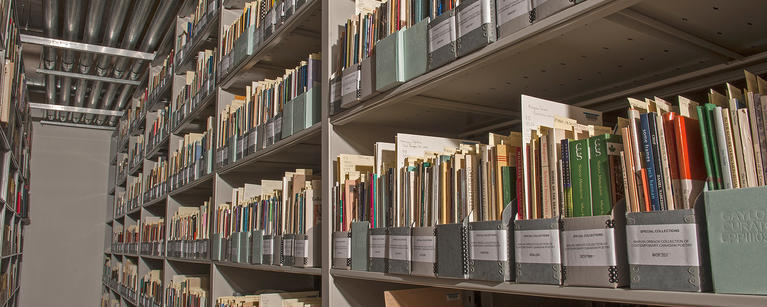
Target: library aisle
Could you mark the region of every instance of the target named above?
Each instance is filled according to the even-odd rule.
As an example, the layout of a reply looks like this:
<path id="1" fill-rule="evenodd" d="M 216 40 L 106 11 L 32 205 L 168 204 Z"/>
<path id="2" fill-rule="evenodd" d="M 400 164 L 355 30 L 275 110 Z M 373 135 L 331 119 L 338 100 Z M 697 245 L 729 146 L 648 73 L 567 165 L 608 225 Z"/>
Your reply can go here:
<path id="1" fill-rule="evenodd" d="M 763 1 L 677 0 L 0 0 L 0 191 L 0 306 L 203 307 L 285 306 L 486 306 L 766 306 L 767 200 L 767 25 Z"/>

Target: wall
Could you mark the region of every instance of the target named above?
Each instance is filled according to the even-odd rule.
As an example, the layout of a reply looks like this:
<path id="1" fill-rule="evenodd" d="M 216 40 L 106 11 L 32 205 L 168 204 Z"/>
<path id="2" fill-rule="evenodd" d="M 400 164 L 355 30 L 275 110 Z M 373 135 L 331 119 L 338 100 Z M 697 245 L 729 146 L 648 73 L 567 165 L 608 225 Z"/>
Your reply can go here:
<path id="1" fill-rule="evenodd" d="M 103 265 L 104 235 L 106 218 L 107 184 L 109 161 L 108 157 L 111 131 L 44 125 L 35 122 L 33 129 L 33 143 L 31 159 L 30 224 L 26 226 L 21 278 L 20 306 L 92 306 L 98 304 L 101 294 L 101 269 Z"/>

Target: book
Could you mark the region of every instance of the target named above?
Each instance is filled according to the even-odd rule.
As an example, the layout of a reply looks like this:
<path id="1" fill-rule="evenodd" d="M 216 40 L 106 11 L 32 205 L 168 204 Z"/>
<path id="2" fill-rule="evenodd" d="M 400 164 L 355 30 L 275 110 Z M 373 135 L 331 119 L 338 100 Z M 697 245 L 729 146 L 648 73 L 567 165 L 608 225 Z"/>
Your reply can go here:
<path id="1" fill-rule="evenodd" d="M 647 113 L 640 115 L 640 122 L 641 126 L 640 129 L 641 141 L 642 155 L 644 159 L 643 164 L 647 179 L 647 188 L 649 192 L 650 200 L 650 204 L 653 211 L 660 210 L 662 209 L 661 200 L 661 196 L 659 195 L 658 182 L 658 177 L 656 174 L 656 166 L 651 133 L 651 123 L 652 121 Z"/>
<path id="2" fill-rule="evenodd" d="M 570 217 L 592 216 L 592 212 L 591 185 L 589 165 L 589 152 L 588 139 L 570 141 L 569 145 L 570 153 L 569 151 L 570 164 L 573 206 Z"/>
<path id="3" fill-rule="evenodd" d="M 623 198 L 618 196 L 622 191 L 622 186 L 614 184 L 619 181 L 616 173 L 620 173 L 620 165 L 616 163 L 616 159 L 619 159 L 619 154 L 622 150 L 621 138 L 616 135 L 607 134 L 592 137 L 587 140 L 589 155 L 589 165 L 592 205 L 592 215 L 609 215 L 618 198 Z M 621 191 L 617 191 L 619 186 Z"/>

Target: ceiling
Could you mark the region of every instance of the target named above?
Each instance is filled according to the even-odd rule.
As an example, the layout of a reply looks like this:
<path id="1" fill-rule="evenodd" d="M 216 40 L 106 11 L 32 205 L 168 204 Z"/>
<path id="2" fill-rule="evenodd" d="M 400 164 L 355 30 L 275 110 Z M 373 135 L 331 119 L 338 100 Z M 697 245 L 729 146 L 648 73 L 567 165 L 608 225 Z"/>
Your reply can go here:
<path id="1" fill-rule="evenodd" d="M 145 87 L 146 70 L 152 58 L 168 33 L 183 0 L 17 0 L 16 5 L 16 20 L 24 43 L 22 54 L 28 83 L 30 102 L 55 106 L 50 109 L 34 109 L 32 115 L 45 120 L 66 123 L 114 127 L 117 121 L 116 111 L 123 111 L 135 94 L 142 92 Z"/>

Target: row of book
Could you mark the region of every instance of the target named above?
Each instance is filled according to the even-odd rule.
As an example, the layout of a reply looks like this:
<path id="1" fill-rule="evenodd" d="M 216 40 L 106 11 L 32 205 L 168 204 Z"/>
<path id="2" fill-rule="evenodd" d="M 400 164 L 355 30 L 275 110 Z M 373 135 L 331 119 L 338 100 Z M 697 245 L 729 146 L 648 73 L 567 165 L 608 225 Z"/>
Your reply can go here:
<path id="1" fill-rule="evenodd" d="M 252 307 L 256 306 L 275 307 L 317 307 L 322 306 L 322 299 L 319 295 L 318 291 L 306 291 L 302 292 L 278 292 L 236 296 L 224 296 L 216 298 L 216 307 Z"/>
<path id="2" fill-rule="evenodd" d="M 18 280 L 19 276 L 19 267 L 20 269 L 19 261 L 11 261 L 8 265 L 0 275 L 0 301 L 7 302 L 20 285 Z"/>
<path id="3" fill-rule="evenodd" d="M 207 275 L 175 275 L 165 289 L 165 306 L 183 306 L 206 307 L 209 305 L 208 300 L 208 296 L 209 280 Z"/>
<path id="4" fill-rule="evenodd" d="M 0 79 L 0 122 L 13 130 L 16 119 L 12 114 L 18 110 L 24 110 L 27 108 L 26 95 L 26 79 L 23 65 L 21 65 L 21 60 L 22 46 L 19 42 L 19 30 L 13 16 L 9 16 L 8 24 L 4 25 L 5 29 L 4 35 L 4 58 L 0 59 L 2 67 L 2 75 Z M 9 8 L 8 12 L 13 12 Z M 11 133 L 8 135 L 15 135 Z"/>
<path id="5" fill-rule="evenodd" d="M 212 172 L 213 166 L 212 160 L 213 156 L 212 146 L 214 133 L 213 128 L 213 117 L 208 117 L 206 130 L 202 133 L 188 133 L 178 141 L 177 149 L 170 153 L 168 163 L 167 174 L 166 178 L 169 183 L 169 190 L 176 189 L 190 182 L 192 182 Z"/>
<path id="6" fill-rule="evenodd" d="M 120 302 L 118 299 L 112 298 L 109 292 L 110 291 L 104 291 L 102 294 L 101 298 L 100 307 L 120 307 Z"/>
<path id="7" fill-rule="evenodd" d="M 130 112 L 125 112 L 127 113 L 123 116 L 123 120 L 119 121 L 118 126 L 118 144 L 122 144 L 128 141 L 128 137 L 130 132 L 130 120 L 129 116 Z"/>
<path id="8" fill-rule="evenodd" d="M 147 152 L 154 150 L 158 146 L 169 136 L 170 132 L 170 124 L 169 117 L 170 115 L 168 106 L 164 106 L 156 111 L 156 119 L 148 126 L 149 128 L 146 134 L 147 148 Z"/>
<path id="9" fill-rule="evenodd" d="M 210 229 L 210 208 L 209 201 L 205 201 L 200 207 L 189 207 L 185 206 L 179 207 L 170 219 L 168 241 L 187 241 L 204 240 L 209 239 Z"/>
<path id="10" fill-rule="evenodd" d="M 245 96 L 235 96 L 231 104 L 225 106 L 219 115 L 218 136 L 215 147 L 220 150 L 229 146 L 236 147 L 242 150 L 252 145 L 245 146 L 245 141 L 249 141 L 245 136 L 255 132 L 258 126 L 270 126 L 266 130 L 272 133 L 265 133 L 264 138 L 270 139 L 272 142 L 253 142 L 252 146 L 257 148 L 257 143 L 269 144 L 280 139 L 284 130 L 289 130 L 284 132 L 292 132 L 294 126 L 291 120 L 296 113 L 286 107 L 290 102 L 318 85 L 321 60 L 320 53 L 310 54 L 306 61 L 301 61 L 297 67 L 285 70 L 285 74 L 281 77 L 259 81 L 255 81 L 245 87 Z M 306 115 L 304 107 L 300 114 Z M 290 129 L 284 123 L 291 123 Z M 232 144 L 239 141 L 239 144 Z"/>
<path id="11" fill-rule="evenodd" d="M 126 289 L 128 289 L 134 293 L 136 292 L 138 284 L 138 267 L 136 263 L 131 259 L 127 257 L 123 259 L 120 280 L 120 284 Z"/>
<path id="12" fill-rule="evenodd" d="M 141 278 L 139 286 L 140 299 L 142 306 L 162 306 L 163 302 L 162 272 L 161 270 L 160 270 L 150 270 Z"/>
<path id="13" fill-rule="evenodd" d="M 15 223 L 11 225 L 5 225 L 3 228 L 3 232 L 2 255 L 6 256 L 21 252 L 22 242 L 22 228 L 21 223 Z"/>
<path id="14" fill-rule="evenodd" d="M 162 156 L 159 156 L 147 175 L 145 181 L 146 183 L 144 191 L 144 201 L 147 202 L 161 197 L 167 194 L 170 190 L 167 184 L 168 170 L 168 160 Z"/>
<path id="15" fill-rule="evenodd" d="M 137 167 L 141 164 L 143 164 L 144 154 L 144 135 L 139 135 L 132 138 L 134 140 L 130 146 L 129 151 L 130 163 L 129 163 L 131 170 Z"/>
<path id="16" fill-rule="evenodd" d="M 176 56 L 175 61 L 178 65 L 186 55 L 186 49 L 190 42 L 194 42 L 199 31 L 207 26 L 208 22 L 214 19 L 218 13 L 219 1 L 217 0 L 198 0 L 195 10 L 188 18 L 185 24 L 181 25 L 180 33 L 176 38 L 175 44 Z"/>
<path id="17" fill-rule="evenodd" d="M 140 242 L 160 242 L 164 241 L 165 231 L 164 218 L 160 217 L 145 217 L 142 222 L 140 227 L 141 231 L 141 238 Z"/>
<path id="18" fill-rule="evenodd" d="M 171 126 L 175 130 L 187 116 L 201 103 L 210 95 L 215 95 L 215 74 L 216 64 L 214 60 L 216 50 L 204 50 L 198 52 L 196 67 L 194 71 L 187 71 L 185 74 L 185 81 L 183 87 L 173 99 L 170 107 L 171 115 Z"/>
<path id="19" fill-rule="evenodd" d="M 233 21 L 230 25 L 226 26 L 225 30 L 223 31 L 220 48 L 221 52 L 220 57 L 227 55 L 232 51 L 235 42 L 248 28 L 253 27 L 258 28 L 262 22 L 266 17 L 267 13 L 272 10 L 277 1 L 265 0 L 246 1 L 239 17 Z"/>
<path id="20" fill-rule="evenodd" d="M 156 73 L 152 73 L 149 83 L 144 95 L 148 101 L 155 99 L 156 95 L 159 95 L 158 90 L 165 88 L 166 84 L 172 84 L 173 68 L 174 51 L 172 48 L 169 53 L 163 61 L 158 72 Z"/>
<path id="21" fill-rule="evenodd" d="M 124 118 L 128 123 L 128 129 L 131 131 L 137 131 L 143 129 L 142 125 L 145 118 L 144 110 L 146 101 L 142 99 L 138 100 L 134 100 L 131 104 L 131 106 L 125 110 Z"/>

